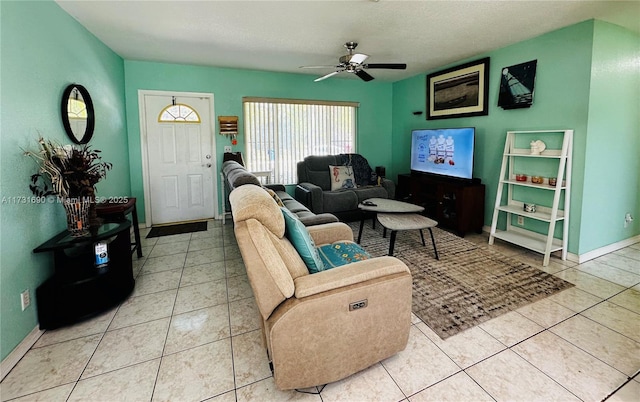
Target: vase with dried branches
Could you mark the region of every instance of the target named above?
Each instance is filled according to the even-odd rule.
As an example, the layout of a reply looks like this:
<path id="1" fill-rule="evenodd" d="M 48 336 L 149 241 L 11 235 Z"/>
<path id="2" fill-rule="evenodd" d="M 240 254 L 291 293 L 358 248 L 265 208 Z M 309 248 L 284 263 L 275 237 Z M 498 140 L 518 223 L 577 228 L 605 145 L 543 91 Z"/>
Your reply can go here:
<path id="1" fill-rule="evenodd" d="M 38 141 L 39 151 L 25 151 L 24 155 L 32 157 L 38 165 L 38 172 L 32 175 L 29 187 L 33 194 L 39 197 L 57 196 L 64 206 L 67 214 L 68 230 L 75 236 L 83 236 L 88 234 L 91 221 L 95 221 L 95 186 L 107 173 L 112 167 L 111 163 L 103 162 L 100 155 L 101 151 L 92 149 L 89 145 L 74 146 L 70 145 L 62 145 L 50 140 L 40 137 Z"/>

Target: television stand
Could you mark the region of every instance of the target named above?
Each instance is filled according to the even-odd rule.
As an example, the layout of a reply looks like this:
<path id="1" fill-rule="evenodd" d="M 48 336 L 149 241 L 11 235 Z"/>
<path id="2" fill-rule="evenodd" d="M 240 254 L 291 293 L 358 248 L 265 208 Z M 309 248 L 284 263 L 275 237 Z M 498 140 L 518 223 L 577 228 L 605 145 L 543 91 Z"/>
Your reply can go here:
<path id="1" fill-rule="evenodd" d="M 422 206 L 424 210 L 423 214 L 437 221 L 440 227 L 452 230 L 462 237 L 469 231 L 482 232 L 484 221 L 484 209 L 485 187 L 478 179 L 464 180 L 442 176 L 412 173 L 412 174 L 399 175 L 398 182 L 404 184 L 408 182 L 409 192 L 407 202 Z"/>

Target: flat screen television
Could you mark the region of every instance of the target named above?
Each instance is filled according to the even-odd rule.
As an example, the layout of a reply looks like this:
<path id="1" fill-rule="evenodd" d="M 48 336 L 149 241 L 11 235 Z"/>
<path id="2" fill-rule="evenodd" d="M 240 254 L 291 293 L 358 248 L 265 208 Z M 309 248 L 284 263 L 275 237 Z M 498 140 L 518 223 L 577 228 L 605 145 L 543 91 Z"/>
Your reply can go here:
<path id="1" fill-rule="evenodd" d="M 470 127 L 466 128 L 422 129 L 412 130 L 411 155 L 411 173 L 423 173 L 446 176 L 468 180 L 472 180 L 474 150 L 475 128 Z"/>

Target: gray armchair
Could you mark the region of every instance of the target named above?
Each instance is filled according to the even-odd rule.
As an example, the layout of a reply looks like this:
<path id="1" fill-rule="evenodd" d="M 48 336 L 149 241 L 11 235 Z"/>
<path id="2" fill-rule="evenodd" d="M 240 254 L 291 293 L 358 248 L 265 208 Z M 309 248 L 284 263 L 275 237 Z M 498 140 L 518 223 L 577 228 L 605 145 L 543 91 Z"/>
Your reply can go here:
<path id="1" fill-rule="evenodd" d="M 395 182 L 381 177 L 379 186 L 377 176 L 370 166 L 367 160 L 360 154 L 338 154 L 340 155 L 309 156 L 297 164 L 298 183 L 295 190 L 295 199 L 302 203 L 314 213 L 330 213 L 345 221 L 359 220 L 362 212 L 358 209 L 358 204 L 367 198 L 386 198 L 393 199 L 395 195 Z M 331 190 L 331 174 L 328 166 L 340 166 L 349 164 L 353 169 L 357 188 Z"/>

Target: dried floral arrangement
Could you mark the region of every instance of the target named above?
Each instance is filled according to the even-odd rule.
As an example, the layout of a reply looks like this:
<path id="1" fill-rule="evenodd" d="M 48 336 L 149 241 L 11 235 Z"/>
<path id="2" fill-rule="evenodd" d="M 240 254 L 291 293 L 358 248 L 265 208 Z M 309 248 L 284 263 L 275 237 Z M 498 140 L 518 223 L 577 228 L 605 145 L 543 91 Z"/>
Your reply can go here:
<path id="1" fill-rule="evenodd" d="M 105 177 L 107 173 L 112 167 L 111 163 L 103 162 L 100 155 L 101 151 L 92 149 L 89 145 L 76 146 L 68 145 L 62 145 L 40 137 L 38 141 L 39 148 L 37 152 L 25 151 L 24 155 L 32 157 L 39 166 L 38 173 L 32 175 L 29 187 L 33 194 L 39 197 L 52 195 L 69 198 L 95 197 L 95 184 Z"/>

